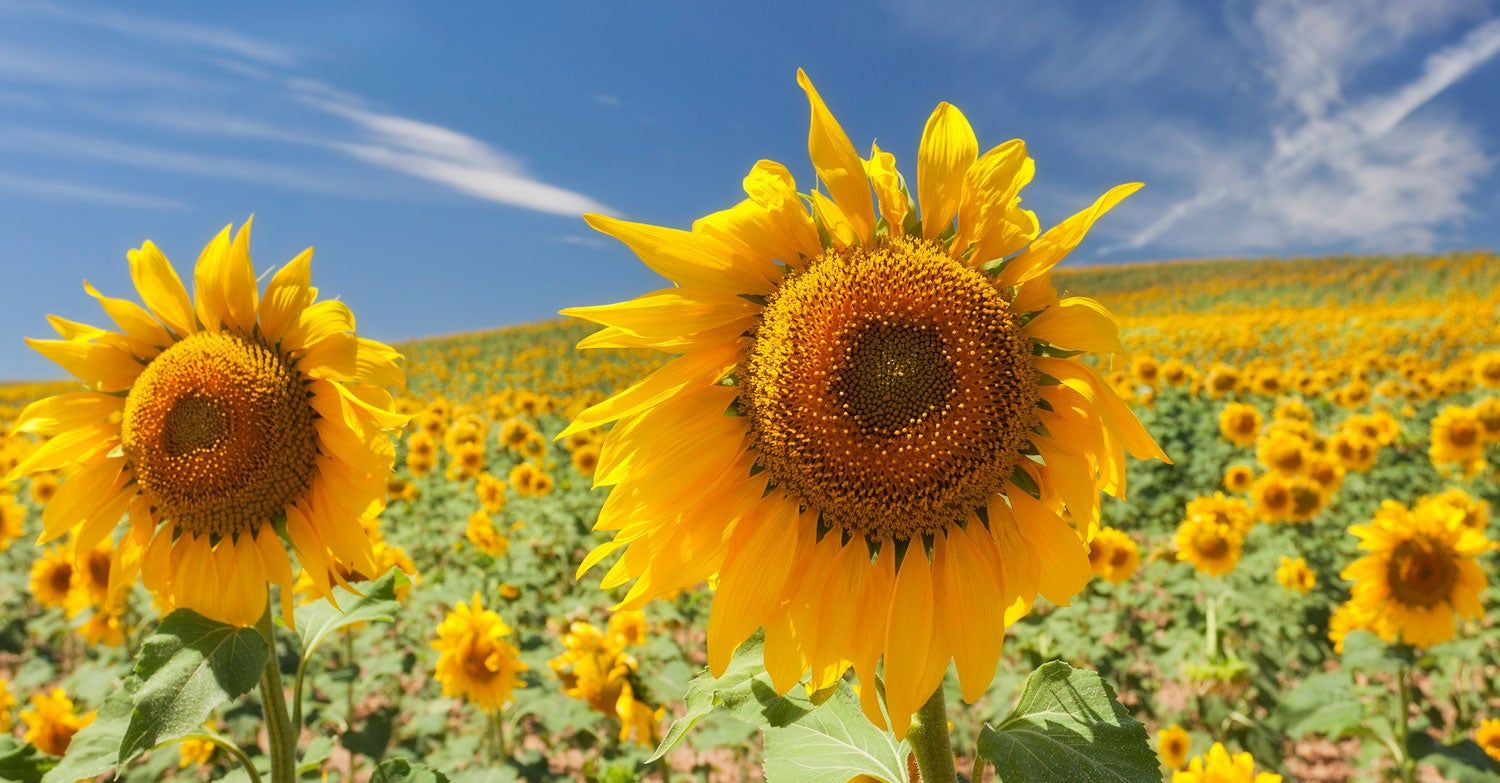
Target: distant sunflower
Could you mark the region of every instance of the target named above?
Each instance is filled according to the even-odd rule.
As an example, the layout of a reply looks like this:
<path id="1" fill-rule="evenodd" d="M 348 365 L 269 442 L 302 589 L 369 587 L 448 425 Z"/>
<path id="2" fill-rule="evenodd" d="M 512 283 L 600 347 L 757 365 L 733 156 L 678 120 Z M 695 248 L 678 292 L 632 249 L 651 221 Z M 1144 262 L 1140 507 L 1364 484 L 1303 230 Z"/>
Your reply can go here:
<path id="1" fill-rule="evenodd" d="M 1453 464 L 1466 465 L 1476 464 L 1483 458 L 1485 442 L 1484 426 L 1473 408 L 1455 406 L 1446 406 L 1431 423 L 1431 442 L 1429 450 L 1431 461 L 1435 464 Z"/>
<path id="2" fill-rule="evenodd" d="M 8 549 L 12 541 L 24 535 L 25 509 L 17 503 L 8 495 L 0 493 L 0 553 Z"/>
<path id="3" fill-rule="evenodd" d="M 526 687 L 520 676 L 530 667 L 519 659 L 519 651 L 507 638 L 513 632 L 498 613 L 483 606 L 480 595 L 476 591 L 470 603 L 460 601 L 438 626 L 436 639 L 431 646 L 440 653 L 434 676 L 441 684 L 444 695 L 461 697 L 488 711 L 499 710 L 511 700 L 515 688 Z"/>
<path id="4" fill-rule="evenodd" d="M 1316 574 L 1309 568 L 1304 557 L 1293 557 L 1282 556 L 1275 574 L 1278 584 L 1285 589 L 1303 594 L 1310 592 L 1316 585 Z"/>
<path id="5" fill-rule="evenodd" d="M 852 663 L 862 682 L 872 683 L 880 660 L 893 730 L 904 735 L 911 715 L 939 685 L 948 659 L 955 659 L 965 699 L 982 695 L 996 670 L 1005 625 L 1028 612 L 1037 595 L 1065 604 L 1090 578 L 1086 543 L 1099 523 L 1099 491 L 1123 496 L 1125 451 L 1139 458 L 1167 459 L 1109 385 L 1078 355 L 1121 353 L 1116 321 L 1096 300 L 1058 296 L 1049 275 L 1099 217 L 1140 187 L 1123 184 L 1045 234 L 1018 199 L 1035 166 L 1019 139 L 980 154 L 976 137 L 959 109 L 941 103 L 928 120 L 918 152 L 917 211 L 891 154 L 876 147 L 863 160 L 806 76 L 798 74 L 811 105 L 809 152 L 825 191 L 799 192 L 786 166 L 761 160 L 743 181 L 749 198 L 682 231 L 588 215 L 589 225 L 623 242 L 674 285 L 624 303 L 563 311 L 605 326 L 579 347 L 648 348 L 682 355 L 631 387 L 582 413 L 560 437 L 613 422 L 594 475 L 596 485 L 613 487 L 596 526 L 617 536 L 585 558 L 580 573 L 623 548 L 602 587 L 633 583 L 621 606 L 631 608 L 717 575 L 718 587 L 708 629 L 709 668 L 721 674 L 736 647 L 758 627 L 766 628 L 765 663 L 777 689 L 785 693 L 809 670 L 817 688 L 834 681 Z M 861 689 L 867 716 L 884 726 L 877 687 Z"/>
<path id="6" fill-rule="evenodd" d="M 61 688 L 55 688 L 49 692 L 39 693 L 32 696 L 29 708 L 21 711 L 20 718 L 26 728 L 24 735 L 25 740 L 43 752 L 55 756 L 63 756 L 76 733 L 95 719 L 94 711 L 79 716 L 73 702 Z"/>
<path id="7" fill-rule="evenodd" d="M 42 606 L 52 608 L 68 608 L 75 581 L 75 571 L 73 559 L 65 546 L 58 545 L 47 548 L 31 565 L 29 584 L 32 595 Z"/>
<path id="8" fill-rule="evenodd" d="M 73 470 L 43 513 L 43 543 L 72 531 L 74 552 L 87 553 L 108 537 L 127 512 L 130 526 L 118 545 L 133 552 L 116 578 L 133 582 L 138 571 L 163 606 L 187 608 L 240 627 L 253 624 L 265 612 L 269 583 L 280 584 L 287 612 L 291 605 L 291 563 L 280 535 L 284 535 L 325 596 L 338 566 L 373 574 L 372 550 L 359 521 L 380 512 L 394 452 L 384 432 L 401 424 L 386 388 L 404 383 L 399 354 L 379 343 L 356 337 L 350 308 L 336 300 L 317 301 L 309 276 L 310 249 L 273 274 L 263 294 L 259 292 L 249 253 L 250 223 L 234 235 L 228 226 L 206 246 L 196 265 L 192 300 L 169 261 L 150 241 L 128 254 L 132 277 L 146 306 L 106 296 L 84 283 L 119 329 L 118 333 L 52 316 L 49 320 L 63 339 L 27 342 L 85 383 L 89 390 L 53 396 L 26 407 L 15 429 L 51 438 L 11 472 L 6 479 L 67 467 Z"/>
<path id="9" fill-rule="evenodd" d="M 1256 772 L 1252 755 L 1245 752 L 1231 755 L 1222 744 L 1216 742 L 1205 755 L 1193 758 L 1186 769 L 1174 773 L 1170 783 L 1280 783 L 1283 779 L 1281 775 L 1268 772 Z"/>
<path id="10" fill-rule="evenodd" d="M 1373 620 L 1365 615 L 1362 610 L 1351 602 L 1346 602 L 1334 608 L 1329 618 L 1328 639 L 1333 645 L 1335 653 L 1342 654 L 1344 650 L 1344 643 L 1349 633 L 1358 630 L 1372 630 Z"/>
<path id="11" fill-rule="evenodd" d="M 1385 501 L 1369 524 L 1351 526 L 1349 532 L 1359 538 L 1364 555 L 1346 568 L 1340 576 L 1353 582 L 1351 603 L 1361 613 L 1373 619 L 1373 630 L 1388 642 L 1400 641 L 1415 647 L 1426 647 L 1452 639 L 1456 629 L 1455 616 L 1476 618 L 1484 613 L 1480 598 L 1488 581 L 1476 558 L 1496 547 L 1481 531 L 1465 527 L 1460 511 L 1437 504 L 1427 504 L 1411 509 L 1393 501 Z"/>
<path id="12" fill-rule="evenodd" d="M 1228 526 L 1241 537 L 1246 536 L 1255 524 L 1255 514 L 1249 503 L 1241 498 L 1228 496 L 1216 491 L 1212 496 L 1200 496 L 1188 502 L 1185 508 L 1185 517 L 1206 517 L 1216 523 Z"/>
<path id="13" fill-rule="evenodd" d="M 1309 457 L 1308 443 L 1303 438 L 1283 430 L 1271 430 L 1257 444 L 1257 459 L 1266 467 L 1285 476 L 1298 475 L 1305 471 Z"/>
<path id="14" fill-rule="evenodd" d="M 1357 431 L 1341 431 L 1333 434 L 1329 441 L 1329 452 L 1345 470 L 1356 472 L 1366 471 L 1373 467 L 1379 454 L 1379 443 Z"/>
<path id="15" fill-rule="evenodd" d="M 1474 740 L 1485 752 L 1491 758 L 1497 763 L 1500 763 L 1500 718 L 1491 718 L 1481 722 L 1474 732 Z"/>
<path id="16" fill-rule="evenodd" d="M 1140 561 L 1139 546 L 1126 532 L 1110 527 L 1101 527 L 1095 536 L 1089 543 L 1089 560 L 1095 574 L 1112 583 L 1120 583 L 1126 581 L 1138 568 Z"/>
<path id="17" fill-rule="evenodd" d="M 1179 724 L 1173 724 L 1159 731 L 1157 740 L 1159 756 L 1163 765 L 1173 770 L 1181 769 L 1186 766 L 1191 747 L 1191 737 Z"/>
<path id="18" fill-rule="evenodd" d="M 1249 489 L 1253 482 L 1255 477 L 1253 469 L 1247 465 L 1239 464 L 1231 466 L 1225 470 L 1223 481 L 1224 487 L 1232 492 L 1240 493 Z"/>
<path id="19" fill-rule="evenodd" d="M 1181 523 L 1175 535 L 1175 542 L 1179 558 L 1190 562 L 1197 571 L 1208 576 L 1224 576 L 1234 570 L 1240 558 L 1243 542 L 1242 535 L 1229 525 L 1214 521 L 1210 516 L 1189 516 Z"/>
<path id="20" fill-rule="evenodd" d="M 1232 443 L 1243 446 L 1253 445 L 1260 431 L 1262 416 L 1259 410 L 1249 404 L 1231 402 L 1220 411 L 1219 426 L 1221 434 Z"/>

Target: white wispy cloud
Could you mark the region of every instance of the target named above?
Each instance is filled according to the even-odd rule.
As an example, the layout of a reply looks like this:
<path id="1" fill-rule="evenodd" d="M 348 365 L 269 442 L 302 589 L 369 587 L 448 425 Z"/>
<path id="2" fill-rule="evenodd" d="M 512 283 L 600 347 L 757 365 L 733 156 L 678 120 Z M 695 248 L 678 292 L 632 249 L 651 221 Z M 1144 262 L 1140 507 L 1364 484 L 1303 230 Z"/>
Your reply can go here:
<path id="1" fill-rule="evenodd" d="M 385 198 L 402 188 L 372 188 L 342 182 L 329 171 L 310 171 L 298 157 L 283 154 L 287 145 L 336 151 L 354 162 L 358 171 L 393 173 L 426 181 L 468 197 L 539 212 L 570 216 L 609 209 L 589 196 L 534 176 L 516 157 L 468 133 L 372 106 L 369 101 L 309 76 L 302 58 L 289 48 L 224 27 L 179 22 L 100 7 L 76 8 L 45 0 L 0 0 L 0 21 L 25 20 L 101 31 L 117 43 L 85 51 L 24 50 L 0 42 L 0 83 L 42 84 L 54 89 L 44 96 L 46 106 L 88 115 L 94 122 L 134 128 L 149 127 L 203 140 L 244 139 L 264 143 L 253 157 L 184 150 L 166 140 L 139 143 L 15 122 L 0 124 L 0 146 L 139 168 L 265 184 L 279 188 L 363 198 Z M 129 103 L 96 88 L 121 84 L 135 88 Z M 226 102 L 255 108 L 248 112 L 215 111 Z M 152 56 L 135 57 L 143 49 Z M 141 111 L 144 104 L 159 111 Z"/>
<path id="2" fill-rule="evenodd" d="M 0 190 L 19 194 L 30 198 L 34 198 L 161 210 L 181 210 L 188 206 L 179 200 L 99 187 L 89 184 L 11 174 L 0 170 Z"/>
<path id="3" fill-rule="evenodd" d="M 119 34 L 138 39 L 230 55 L 270 65 L 293 66 L 299 60 L 291 49 L 236 32 L 230 29 L 134 15 L 102 7 L 92 7 L 86 10 L 43 0 L 0 0 L 0 14 L 16 17 L 32 16 Z"/>
<path id="4" fill-rule="evenodd" d="M 376 111 L 356 105 L 343 96 L 330 97 L 325 89 L 303 97 L 309 105 L 351 122 L 365 134 L 362 140 L 337 143 L 333 146 L 362 161 L 442 184 L 483 200 L 554 214 L 575 216 L 583 212 L 607 212 L 611 209 L 586 195 L 544 182 L 528 174 L 514 157 L 462 132 L 415 119 Z"/>
<path id="5" fill-rule="evenodd" d="M 1177 128 L 1162 131 L 1155 146 L 1175 151 L 1161 169 L 1186 179 L 1186 191 L 1158 211 L 1159 217 L 1138 229 L 1119 248 L 1158 246 L 1212 253 L 1273 250 L 1290 246 L 1351 246 L 1378 250 L 1425 249 L 1437 243 L 1440 231 L 1471 215 L 1467 201 L 1492 164 L 1477 132 L 1460 118 L 1441 112 L 1418 112 L 1443 91 L 1500 53 L 1500 19 L 1474 25 L 1457 41 L 1428 55 L 1419 74 L 1389 90 L 1351 95 L 1349 84 L 1363 69 L 1407 52 L 1412 40 L 1472 15 L 1471 2 L 1417 4 L 1361 2 L 1294 3 L 1289 0 L 1268 0 L 1257 6 L 1240 34 L 1255 51 L 1275 97 L 1268 124 L 1260 134 L 1237 135 Z"/>

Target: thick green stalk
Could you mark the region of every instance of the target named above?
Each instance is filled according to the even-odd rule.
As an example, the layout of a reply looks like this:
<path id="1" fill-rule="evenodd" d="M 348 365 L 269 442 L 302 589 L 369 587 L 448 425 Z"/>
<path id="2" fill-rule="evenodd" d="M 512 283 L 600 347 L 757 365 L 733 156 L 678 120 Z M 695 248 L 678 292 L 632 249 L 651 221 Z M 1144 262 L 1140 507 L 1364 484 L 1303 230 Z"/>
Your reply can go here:
<path id="1" fill-rule="evenodd" d="M 917 763 L 922 783 L 954 783 L 958 778 L 949 734 L 944 693 L 941 683 L 929 699 L 914 716 L 908 735 Z"/>
<path id="2" fill-rule="evenodd" d="M 1403 783 L 1416 783 L 1416 764 L 1410 753 L 1409 745 L 1410 729 L 1409 723 L 1410 717 L 1410 666 L 1403 663 L 1398 672 L 1398 694 L 1399 712 L 1396 722 L 1398 737 L 1397 741 L 1399 753 L 1398 762 Z"/>
<path id="3" fill-rule="evenodd" d="M 256 627 L 267 641 L 269 653 L 261 678 L 260 685 L 270 751 L 271 765 L 270 773 L 271 783 L 296 783 L 296 742 L 300 727 L 294 727 L 290 720 L 279 665 L 270 604 Z"/>

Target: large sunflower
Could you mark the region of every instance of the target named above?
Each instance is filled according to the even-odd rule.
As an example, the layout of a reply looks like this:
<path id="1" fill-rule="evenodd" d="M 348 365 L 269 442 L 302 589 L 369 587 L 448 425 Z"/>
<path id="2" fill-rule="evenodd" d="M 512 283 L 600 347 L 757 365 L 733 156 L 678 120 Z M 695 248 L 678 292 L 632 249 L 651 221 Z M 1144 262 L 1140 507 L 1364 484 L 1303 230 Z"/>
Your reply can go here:
<path id="1" fill-rule="evenodd" d="M 1476 559 L 1496 547 L 1482 532 L 1465 526 L 1462 511 L 1437 503 L 1419 504 L 1412 509 L 1389 499 L 1379 508 L 1370 524 L 1350 526 L 1349 532 L 1358 537 L 1365 555 L 1349 565 L 1340 576 L 1353 582 L 1350 604 L 1354 611 L 1373 620 L 1373 630 L 1388 642 L 1400 641 L 1415 647 L 1426 647 L 1452 639 L 1456 629 L 1455 616 L 1477 618 L 1483 614 L 1481 599 L 1488 579 Z"/>
<path id="2" fill-rule="evenodd" d="M 290 612 L 292 574 L 284 537 L 323 595 L 348 572 L 376 574 L 371 547 L 360 521 L 380 512 L 394 453 L 386 431 L 401 425 L 386 388 L 404 383 L 399 354 L 383 344 L 355 336 L 353 313 L 341 301 L 318 299 L 310 280 L 310 249 L 273 274 L 262 295 L 249 257 L 250 221 L 235 235 L 227 225 L 203 250 L 194 273 L 195 298 L 190 298 L 172 265 L 151 241 L 128 254 L 132 278 L 145 305 L 104 296 L 85 283 L 119 331 L 49 317 L 62 339 L 27 342 L 82 381 L 88 388 L 35 402 L 21 413 L 15 429 L 51 438 L 14 469 L 5 480 L 47 470 L 72 470 L 44 512 L 42 542 L 73 532 L 73 551 L 86 555 L 110 536 L 123 516 L 130 517 L 112 580 L 134 581 L 137 572 L 165 606 L 189 608 L 224 622 L 248 627 L 265 612 L 269 583 L 281 584 L 285 610 Z"/>
<path id="3" fill-rule="evenodd" d="M 602 582 L 607 589 L 633 582 L 621 606 L 631 608 L 718 574 L 718 588 L 708 628 L 709 667 L 722 673 L 736 647 L 757 628 L 765 628 L 765 665 L 783 693 L 810 670 L 815 687 L 827 686 L 851 665 L 868 685 L 883 660 L 884 692 L 898 734 L 955 660 L 966 700 L 982 695 L 995 672 L 1005 627 L 1028 611 L 1038 595 L 1065 604 L 1091 576 L 1086 546 L 1098 523 L 1100 490 L 1124 496 L 1124 456 L 1167 459 L 1106 381 L 1079 357 L 1122 351 L 1115 320 L 1096 300 L 1057 294 L 1049 275 L 1101 215 L 1140 187 L 1123 184 L 1045 234 L 1018 197 L 1035 170 L 1023 142 L 1012 140 L 983 153 L 960 110 L 941 103 L 927 122 L 918 154 L 915 206 L 891 154 L 873 146 L 869 160 L 861 158 L 806 76 L 797 76 L 811 104 L 810 157 L 824 189 L 800 194 L 788 168 L 772 161 L 757 162 L 743 182 L 749 199 L 698 220 L 689 232 L 588 215 L 589 225 L 621 241 L 673 285 L 628 302 L 563 311 L 605 326 L 579 347 L 646 347 L 681 356 L 613 397 L 584 411 L 561 436 L 613 422 L 595 471 L 595 485 L 613 487 L 596 527 L 616 535 L 585 558 L 579 573 L 624 550 Z M 875 686 L 861 689 L 867 715 L 883 725 Z"/>

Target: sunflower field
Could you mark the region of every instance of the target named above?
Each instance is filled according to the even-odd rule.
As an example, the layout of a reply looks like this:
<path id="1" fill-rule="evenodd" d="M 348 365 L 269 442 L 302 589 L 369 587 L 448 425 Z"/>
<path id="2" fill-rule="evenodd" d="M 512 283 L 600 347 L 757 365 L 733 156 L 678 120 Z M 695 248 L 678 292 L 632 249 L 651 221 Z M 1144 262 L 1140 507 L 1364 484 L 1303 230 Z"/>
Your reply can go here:
<path id="1" fill-rule="evenodd" d="M 927 126 L 914 194 L 879 147 L 861 159 L 804 76 L 812 110 L 811 156 L 826 189 L 803 202 L 785 167 L 762 161 L 745 180 L 750 199 L 683 232 L 588 216 L 676 285 L 619 305 L 570 308 L 564 320 L 388 345 L 354 335 L 350 310 L 315 287 L 308 253 L 265 275 L 249 258 L 250 225 L 214 237 L 187 284 L 151 242 L 129 254 L 141 304 L 89 289 L 117 330 L 51 318 L 60 339 L 30 342 L 78 380 L 0 386 L 0 779 L 28 781 L 741 781 L 1323 781 L 1500 781 L 1500 521 L 1500 258 L 1484 251 L 1430 256 L 1223 260 L 1052 269 L 1134 185 L 1120 186 L 1045 234 L 1016 195 L 1032 174 L 1023 144 L 978 153 L 963 115 L 943 103 Z"/>

